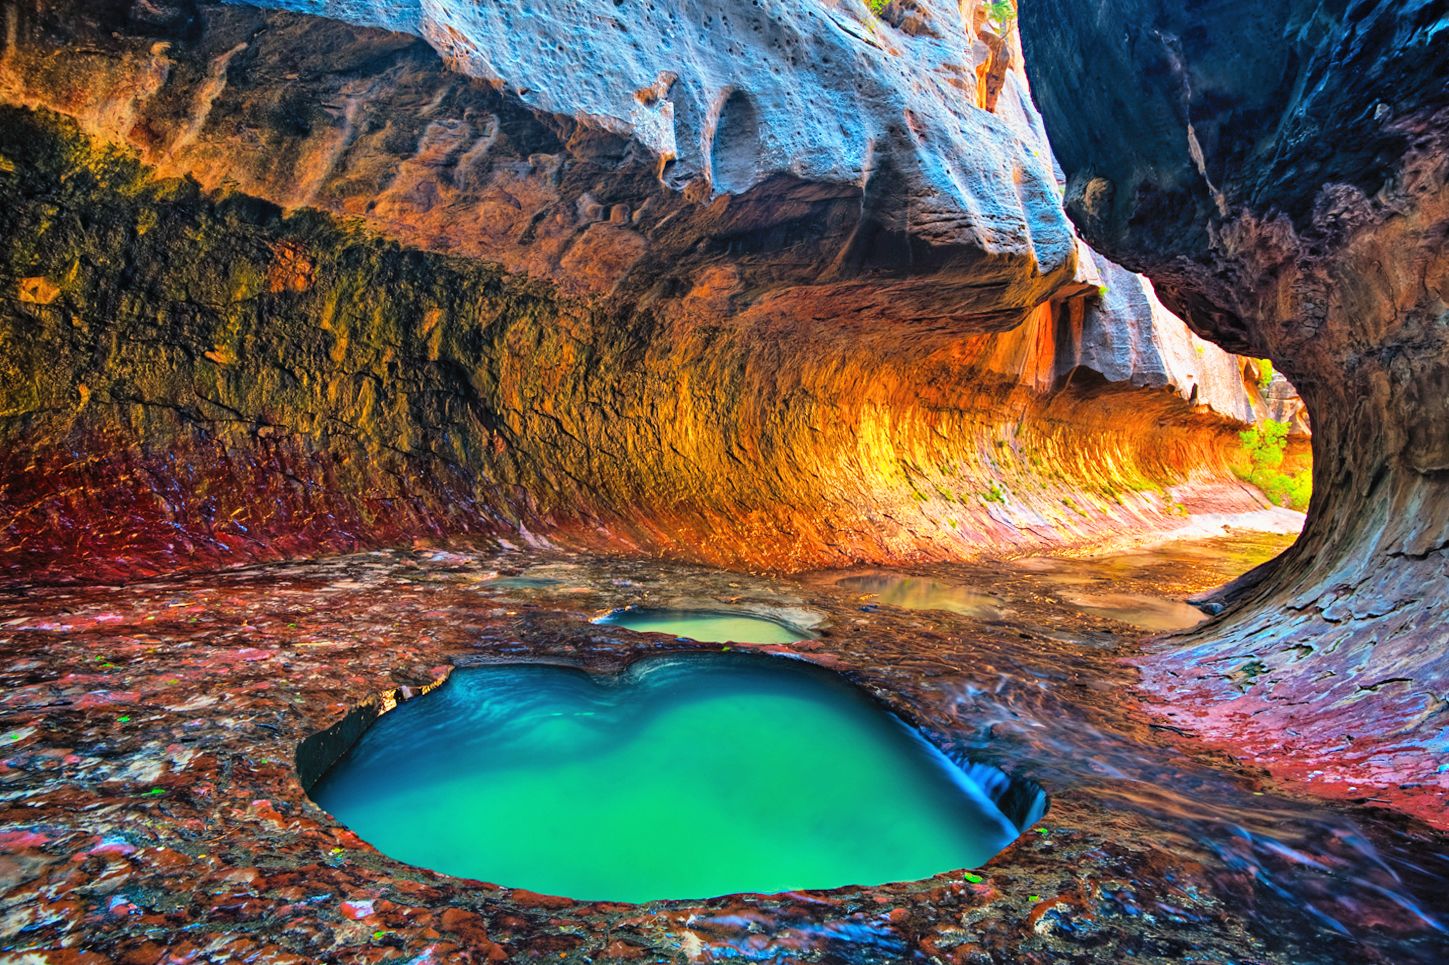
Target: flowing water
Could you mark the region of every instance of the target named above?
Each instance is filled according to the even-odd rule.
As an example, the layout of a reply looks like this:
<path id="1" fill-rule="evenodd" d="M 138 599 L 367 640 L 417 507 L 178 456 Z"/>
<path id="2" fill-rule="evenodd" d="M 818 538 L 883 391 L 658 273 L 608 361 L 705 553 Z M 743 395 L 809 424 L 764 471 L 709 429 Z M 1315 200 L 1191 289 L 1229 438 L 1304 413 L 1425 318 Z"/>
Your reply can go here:
<path id="1" fill-rule="evenodd" d="M 781 622 L 740 612 L 675 610 L 666 609 L 628 608 L 613 612 L 595 622 L 641 632 L 664 633 L 698 642 L 774 644 L 794 643 L 808 638 L 808 634 Z"/>
<path id="2" fill-rule="evenodd" d="M 715 655 L 642 660 L 616 682 L 602 683 L 579 671 L 538 665 L 515 665 L 458 671 L 442 689 L 382 717 L 312 791 L 314 799 L 378 849 L 400 860 L 447 873 L 578 898 L 637 901 L 881 883 L 979 866 L 1016 837 L 1019 831 L 966 774 L 918 735 L 845 682 L 785 660 Z"/>

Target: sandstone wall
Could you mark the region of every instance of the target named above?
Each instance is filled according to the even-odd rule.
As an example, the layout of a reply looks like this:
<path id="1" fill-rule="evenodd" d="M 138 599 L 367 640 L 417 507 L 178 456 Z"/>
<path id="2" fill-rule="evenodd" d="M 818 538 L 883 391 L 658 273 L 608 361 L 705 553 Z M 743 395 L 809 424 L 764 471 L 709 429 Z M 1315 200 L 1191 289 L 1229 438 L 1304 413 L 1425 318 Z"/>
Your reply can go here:
<path id="1" fill-rule="evenodd" d="M 1041 0 L 1022 9 L 1028 69 L 1069 182 L 1067 207 L 1089 241 L 1123 264 L 1146 274 L 1193 328 L 1233 350 L 1273 358 L 1301 393 L 1313 418 L 1314 496 L 1304 536 L 1288 554 L 1240 582 L 1224 599 L 1241 601 L 1227 623 L 1204 630 L 1149 664 L 1149 682 L 1181 724 L 1237 745 L 1334 793 L 1406 801 L 1442 822 L 1449 777 L 1441 767 L 1449 729 L 1449 391 L 1449 186 L 1449 91 L 1444 72 L 1444 5 L 1426 0 L 1324 4 L 1301 2 L 1206 7 L 1174 0 L 1142 0 L 1100 7 Z"/>
<path id="2" fill-rule="evenodd" d="M 1212 487 L 1216 508 L 1258 505 L 1227 469 L 1239 423 L 1264 410 L 1235 359 L 1185 331 L 1138 278 L 1083 253 L 1062 214 L 1052 160 L 1019 71 L 1006 75 L 993 113 L 976 107 L 979 57 L 970 11 L 943 2 L 900 4 L 882 21 L 856 3 L 628 5 L 485 6 L 309 6 L 359 23 L 235 5 L 107 2 L 11 4 L 0 62 L 7 250 L 0 279 L 3 559 L 9 579 L 137 576 L 164 570 L 487 530 L 755 567 L 952 558 L 1108 540 L 1173 527 Z M 749 176 L 720 178 L 719 151 L 750 162 Z"/>
<path id="3" fill-rule="evenodd" d="M 589 303 L 472 260 L 413 251 L 306 210 L 291 215 L 241 194 L 213 200 L 191 182 L 158 179 L 125 152 L 100 148 L 61 118 L 5 108 L 6 170 L 0 174 L 4 234 L 0 390 L 0 503 L 8 538 L 2 564 L 9 579 L 140 576 L 151 572 L 467 532 L 535 533 L 586 545 L 665 552 L 732 565 L 791 568 L 863 560 L 957 558 L 1175 525 L 1183 508 L 1168 486 L 1223 477 L 1235 426 L 1206 406 L 1187 403 L 1188 385 L 1145 375 L 1116 384 L 1081 377 L 1085 345 L 1101 340 L 1098 310 L 1047 304 L 1018 330 L 998 336 L 925 329 L 907 341 L 870 320 L 811 319 L 761 311 L 708 323 Z M 1203 351 L 1202 373 L 1237 371 L 1232 358 Z"/>

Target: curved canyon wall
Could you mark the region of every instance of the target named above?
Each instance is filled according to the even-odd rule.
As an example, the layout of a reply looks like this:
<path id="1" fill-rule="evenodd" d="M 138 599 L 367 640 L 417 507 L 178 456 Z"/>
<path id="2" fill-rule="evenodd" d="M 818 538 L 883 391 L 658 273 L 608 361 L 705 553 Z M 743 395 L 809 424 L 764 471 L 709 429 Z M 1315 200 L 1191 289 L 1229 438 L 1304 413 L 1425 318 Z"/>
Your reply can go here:
<path id="1" fill-rule="evenodd" d="M 335 19 L 211 3 L 104 0 L 11 6 L 0 93 L 8 103 L 56 109 L 106 140 L 132 144 L 159 173 L 348 218 L 412 247 L 475 257 L 554 284 L 565 294 L 616 295 L 641 303 L 675 299 L 704 282 L 711 297 L 754 303 L 767 291 L 778 307 L 983 331 L 1010 329 L 1073 277 L 1076 239 L 1059 203 L 1054 165 L 1019 77 L 1012 74 L 994 113 L 969 108 L 976 84 L 970 34 L 954 4 L 922 0 L 910 30 L 892 28 L 858 4 L 771 2 L 739 12 L 730 0 L 621 8 L 589 3 L 425 4 L 288 3 Z M 482 66 L 483 51 L 518 74 L 506 82 Z M 359 27 L 379 23 L 428 38 Z"/>
<path id="2" fill-rule="evenodd" d="M 1449 505 L 1449 85 L 1445 81 L 1446 9 L 1438 2 L 1279 3 L 1206 7 L 1172 0 L 1136 0 L 1091 8 L 1058 0 L 1036 0 L 1022 10 L 1027 63 L 1053 144 L 1069 176 L 1067 208 L 1089 241 L 1114 259 L 1151 277 L 1165 300 L 1196 330 L 1234 351 L 1273 358 L 1301 393 L 1313 417 L 1314 493 L 1305 534 L 1289 552 L 1233 586 L 1223 599 L 1240 603 L 1229 616 L 1148 662 L 1148 683 L 1180 725 L 1244 748 L 1275 768 L 1309 778 L 1329 793 L 1403 802 L 1442 823 L 1449 776 Z"/>
<path id="3" fill-rule="evenodd" d="M 1053 163 L 1019 70 L 1002 77 L 993 112 L 975 107 L 982 44 L 955 4 L 910 2 L 879 21 L 857 4 L 698 4 L 644 11 L 566 5 L 550 14 L 429 4 L 428 16 L 394 5 L 306 6 L 362 23 L 228 5 L 105 2 L 11 5 L 0 69 L 3 218 L 0 511 L 6 533 L 0 564 L 8 581 L 134 577 L 167 570 L 478 532 L 671 554 L 733 566 L 795 568 L 863 561 L 946 559 L 1088 543 L 1179 526 L 1184 513 L 1260 505 L 1230 474 L 1240 425 L 1270 411 L 1243 362 L 1190 334 L 1140 279 L 1079 248 L 1061 209 Z"/>
<path id="4" fill-rule="evenodd" d="M 1162 323 L 1127 332 L 1097 300 L 1048 305 L 1005 336 L 922 330 L 905 346 L 885 327 L 824 319 L 808 329 L 795 317 L 719 318 L 711 326 L 588 305 L 473 261 L 407 250 L 308 211 L 289 216 L 243 195 L 214 201 L 190 183 L 153 179 L 132 157 L 93 145 L 60 120 L 11 110 L 0 115 L 14 170 L 0 177 L 4 230 L 15 240 L 0 271 L 17 295 L 4 321 L 7 567 L 13 577 L 130 576 L 174 568 L 465 532 L 547 533 L 582 544 L 655 550 L 735 565 L 797 567 L 862 559 L 951 558 L 1171 525 L 1185 509 L 1167 487 L 1224 474 L 1236 440 L 1230 418 L 1253 417 L 1235 360 Z M 1223 414 L 1185 400 L 1205 387 L 1239 409 Z"/>

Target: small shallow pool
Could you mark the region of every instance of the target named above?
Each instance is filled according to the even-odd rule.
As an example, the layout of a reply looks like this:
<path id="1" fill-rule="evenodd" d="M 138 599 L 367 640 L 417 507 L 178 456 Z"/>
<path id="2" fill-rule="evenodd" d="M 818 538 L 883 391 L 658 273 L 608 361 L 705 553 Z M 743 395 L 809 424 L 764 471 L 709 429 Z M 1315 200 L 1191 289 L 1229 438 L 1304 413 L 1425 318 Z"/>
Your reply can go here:
<path id="1" fill-rule="evenodd" d="M 865 594 L 884 604 L 911 609 L 942 610 L 980 619 L 997 619 L 1003 617 L 1003 601 L 996 597 L 951 583 L 908 574 L 888 572 L 875 572 L 842 576 L 834 581 L 837 585 L 852 592 Z"/>
<path id="2" fill-rule="evenodd" d="M 614 611 L 594 621 L 598 624 L 616 626 L 640 632 L 664 633 L 699 642 L 774 644 L 786 644 L 808 639 L 810 635 L 786 623 L 742 612 L 639 608 L 632 607 Z"/>
<path id="3" fill-rule="evenodd" d="M 1189 629 L 1203 622 L 1207 617 L 1204 612 L 1185 602 L 1143 594 L 1069 592 L 1062 593 L 1065 600 L 1085 611 L 1103 616 L 1147 630 L 1158 632 Z"/>
<path id="4" fill-rule="evenodd" d="M 833 673 L 784 659 L 706 654 L 643 659 L 618 679 L 599 679 L 577 670 L 543 665 L 515 665 L 459 670 L 442 688 L 382 716 L 310 791 L 315 801 L 381 851 L 399 860 L 454 875 L 582 899 L 635 901 L 876 884 L 980 866 L 1020 833 L 972 778 L 892 714 Z"/>

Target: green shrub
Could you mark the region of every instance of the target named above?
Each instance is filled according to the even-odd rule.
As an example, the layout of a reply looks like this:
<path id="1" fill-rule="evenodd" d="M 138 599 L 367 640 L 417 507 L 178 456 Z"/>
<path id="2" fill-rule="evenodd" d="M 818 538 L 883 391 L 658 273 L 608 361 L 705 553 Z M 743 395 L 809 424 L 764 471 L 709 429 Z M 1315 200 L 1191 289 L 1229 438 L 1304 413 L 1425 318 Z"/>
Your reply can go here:
<path id="1" fill-rule="evenodd" d="M 1261 358 L 1258 362 L 1259 379 L 1258 377 L 1258 386 L 1261 393 L 1266 393 L 1273 380 L 1275 370 L 1271 360 Z"/>
<path id="2" fill-rule="evenodd" d="M 988 22 L 1001 34 L 1016 18 L 1016 8 L 1012 0 L 988 0 L 982 5 Z"/>
<path id="3" fill-rule="evenodd" d="M 1242 479 L 1260 488 L 1271 502 L 1299 510 L 1305 509 L 1311 496 L 1311 471 L 1306 469 L 1290 475 L 1281 470 L 1290 426 L 1287 422 L 1269 419 L 1259 425 L 1239 433 L 1247 468 L 1239 467 L 1236 472 Z"/>

